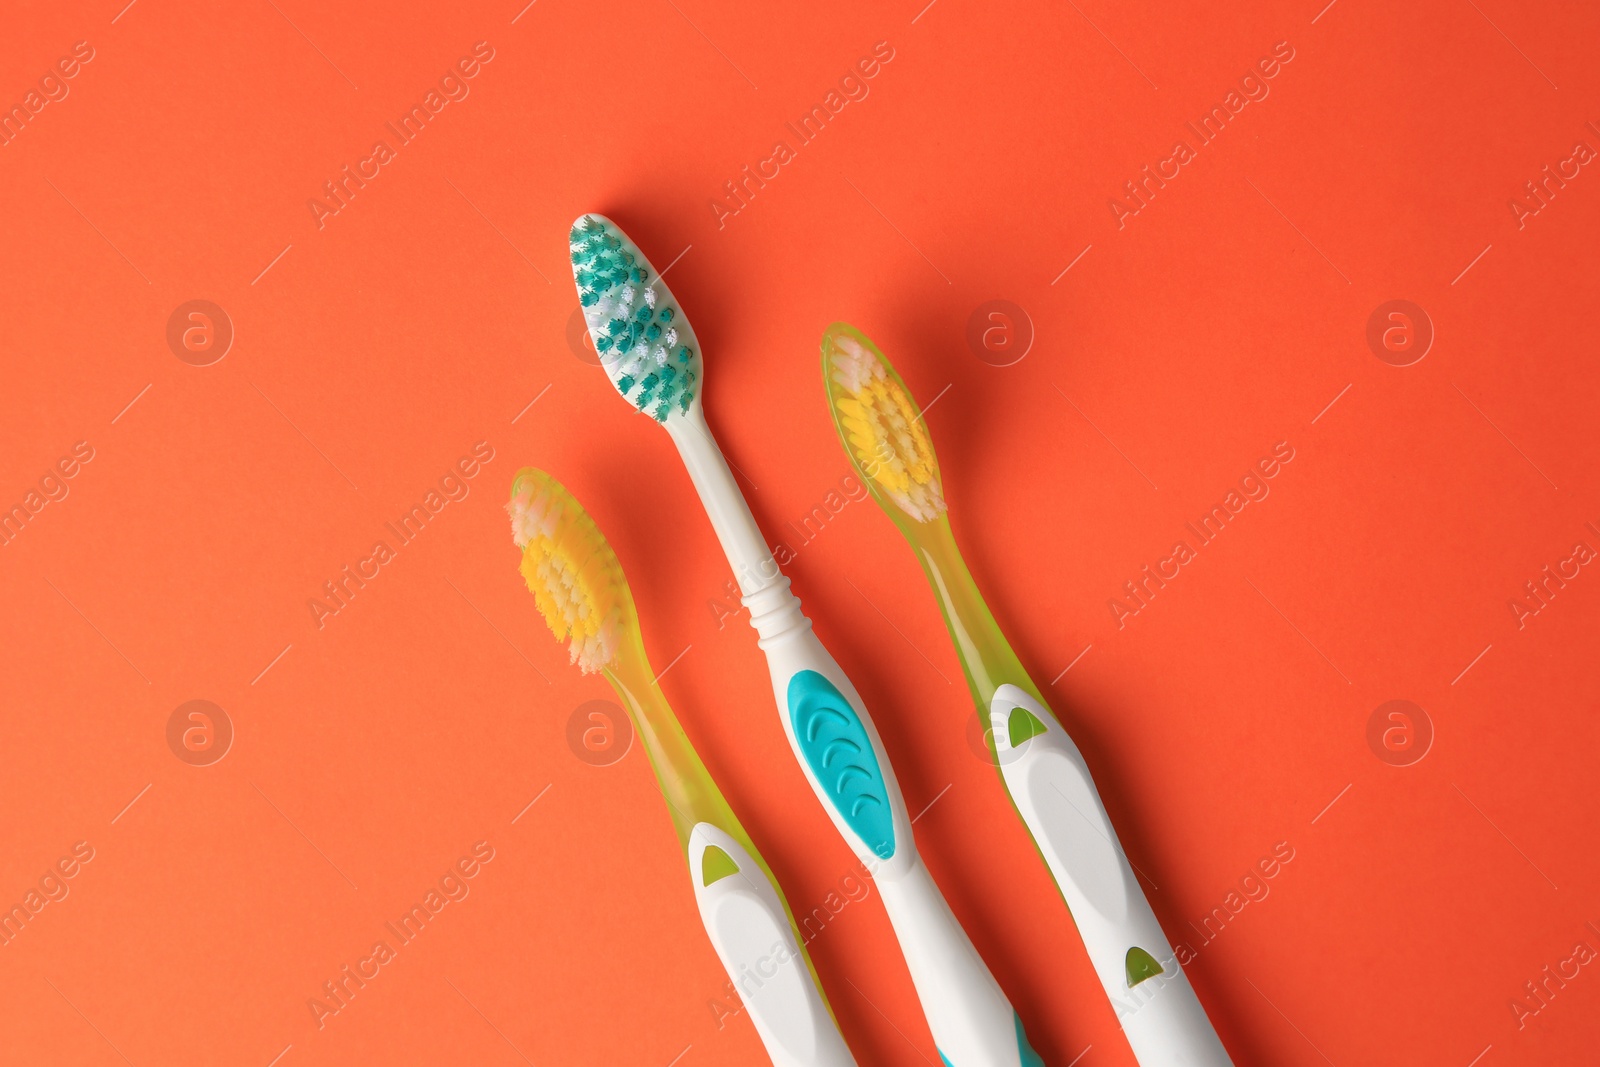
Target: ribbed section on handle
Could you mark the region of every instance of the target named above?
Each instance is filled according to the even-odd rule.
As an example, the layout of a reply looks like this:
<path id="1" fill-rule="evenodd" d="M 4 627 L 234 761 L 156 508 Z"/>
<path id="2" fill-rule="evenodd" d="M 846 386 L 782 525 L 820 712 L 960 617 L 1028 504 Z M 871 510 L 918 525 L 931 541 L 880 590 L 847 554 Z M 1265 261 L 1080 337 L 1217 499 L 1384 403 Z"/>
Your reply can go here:
<path id="1" fill-rule="evenodd" d="M 750 612 L 750 622 L 758 634 L 758 646 L 767 652 L 777 642 L 791 634 L 810 629 L 813 623 L 804 614 L 799 599 L 790 590 L 791 582 L 787 576 L 781 576 L 774 584 L 742 598 L 742 603 Z"/>

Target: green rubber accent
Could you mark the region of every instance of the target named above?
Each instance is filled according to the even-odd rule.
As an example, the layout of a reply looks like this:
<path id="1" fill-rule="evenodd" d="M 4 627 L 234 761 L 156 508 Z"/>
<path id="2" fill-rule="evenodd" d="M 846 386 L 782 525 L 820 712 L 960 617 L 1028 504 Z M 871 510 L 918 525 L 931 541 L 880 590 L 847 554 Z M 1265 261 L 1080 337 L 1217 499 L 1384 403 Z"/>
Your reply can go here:
<path id="1" fill-rule="evenodd" d="M 792 725 L 802 755 L 836 811 L 867 848 L 884 860 L 893 857 L 895 850 L 893 817 L 887 794 L 887 786 L 867 732 L 850 703 L 831 682 L 815 671 L 803 670 L 791 678 L 786 696 Z"/>
<path id="2" fill-rule="evenodd" d="M 1130 989 L 1148 979 L 1164 973 L 1164 969 L 1151 954 L 1137 945 L 1128 950 L 1126 958 L 1126 970 L 1128 985 Z"/>
<path id="3" fill-rule="evenodd" d="M 1045 1067 L 1042 1057 L 1032 1048 L 1028 1041 L 1020 1018 L 1014 1015 L 1015 1024 L 1018 1041 L 1020 1061 L 1023 1067 Z"/>
<path id="4" fill-rule="evenodd" d="M 1017 748 L 1031 737 L 1044 734 L 1048 730 L 1041 721 L 1024 707 L 1015 706 L 1008 717 L 1008 733 L 1011 748 Z"/>
<path id="5" fill-rule="evenodd" d="M 724 850 L 714 845 L 708 845 L 702 854 L 702 886 L 709 886 L 721 879 L 739 873 L 739 868 L 735 862 Z"/>

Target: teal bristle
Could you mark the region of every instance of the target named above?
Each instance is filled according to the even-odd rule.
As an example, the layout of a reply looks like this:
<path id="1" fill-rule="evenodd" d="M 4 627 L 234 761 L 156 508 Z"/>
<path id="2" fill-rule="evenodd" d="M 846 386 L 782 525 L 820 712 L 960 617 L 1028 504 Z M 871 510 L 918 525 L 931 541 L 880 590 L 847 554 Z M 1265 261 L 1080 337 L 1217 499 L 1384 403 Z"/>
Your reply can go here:
<path id="1" fill-rule="evenodd" d="M 638 410 L 664 423 L 675 411 L 687 414 L 695 398 L 697 343 L 672 294 L 642 255 L 609 220 L 590 215 L 579 219 L 570 231 L 569 249 L 580 302 L 597 352 L 616 389 Z"/>

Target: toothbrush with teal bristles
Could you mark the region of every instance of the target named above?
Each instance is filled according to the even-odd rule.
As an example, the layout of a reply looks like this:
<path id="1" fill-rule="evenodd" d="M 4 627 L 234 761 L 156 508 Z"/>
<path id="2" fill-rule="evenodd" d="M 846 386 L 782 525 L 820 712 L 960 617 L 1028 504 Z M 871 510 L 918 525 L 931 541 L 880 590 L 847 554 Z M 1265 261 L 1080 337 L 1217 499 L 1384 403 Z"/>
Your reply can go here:
<path id="1" fill-rule="evenodd" d="M 918 854 L 905 804 L 882 743 L 857 691 L 820 642 L 776 563 L 705 421 L 700 397 L 702 365 L 698 342 L 676 300 L 638 248 L 607 218 L 590 214 L 578 219 L 570 234 L 571 257 L 581 305 L 603 367 L 615 388 L 633 407 L 658 421 L 676 446 L 732 568 L 767 661 L 782 726 L 805 777 L 844 840 L 871 873 L 897 937 L 937 1049 L 948 1067 L 1043 1067 L 1010 1004 L 951 911 Z"/>
<path id="2" fill-rule="evenodd" d="M 976 704 L 992 729 L 993 752 L 1003 783 L 1054 877 L 1141 1067 L 1228 1067 L 1231 1062 L 1138 884 L 1080 752 L 1049 708 L 991 615 L 964 562 L 952 534 L 933 445 L 917 406 L 898 374 L 867 337 L 847 324 L 835 323 L 822 340 L 822 370 L 840 439 L 865 484 L 914 549 L 939 603 Z"/>
<path id="3" fill-rule="evenodd" d="M 571 659 L 584 673 L 602 673 L 626 707 L 651 765 L 686 857 L 700 920 L 776 1067 L 857 1067 L 835 1023 L 789 909 L 772 874 L 690 744 L 657 683 L 644 649 L 635 604 L 618 560 L 595 523 L 565 488 L 543 471 L 525 468 L 516 475 L 509 510 L 515 543 L 523 550 L 520 569 L 543 617 L 558 640 L 570 641 Z"/>

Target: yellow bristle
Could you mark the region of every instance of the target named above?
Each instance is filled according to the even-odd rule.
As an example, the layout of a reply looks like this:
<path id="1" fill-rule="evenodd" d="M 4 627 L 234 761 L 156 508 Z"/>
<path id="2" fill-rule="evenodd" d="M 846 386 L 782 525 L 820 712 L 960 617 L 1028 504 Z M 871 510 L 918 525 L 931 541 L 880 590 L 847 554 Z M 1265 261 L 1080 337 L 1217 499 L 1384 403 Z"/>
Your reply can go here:
<path id="1" fill-rule="evenodd" d="M 918 522 L 932 521 L 945 511 L 936 459 L 930 439 L 913 398 L 876 351 L 843 333 L 829 332 L 830 390 L 841 430 L 862 472 L 898 507 Z"/>
<path id="2" fill-rule="evenodd" d="M 623 632 L 633 612 L 631 597 L 617 559 L 593 520 L 561 485 L 544 472 L 528 469 L 518 473 L 513 498 L 506 508 L 512 519 L 513 537 L 524 549 L 519 568 L 544 620 L 557 640 L 569 642 L 571 660 L 585 673 L 592 673 L 614 664 Z"/>

